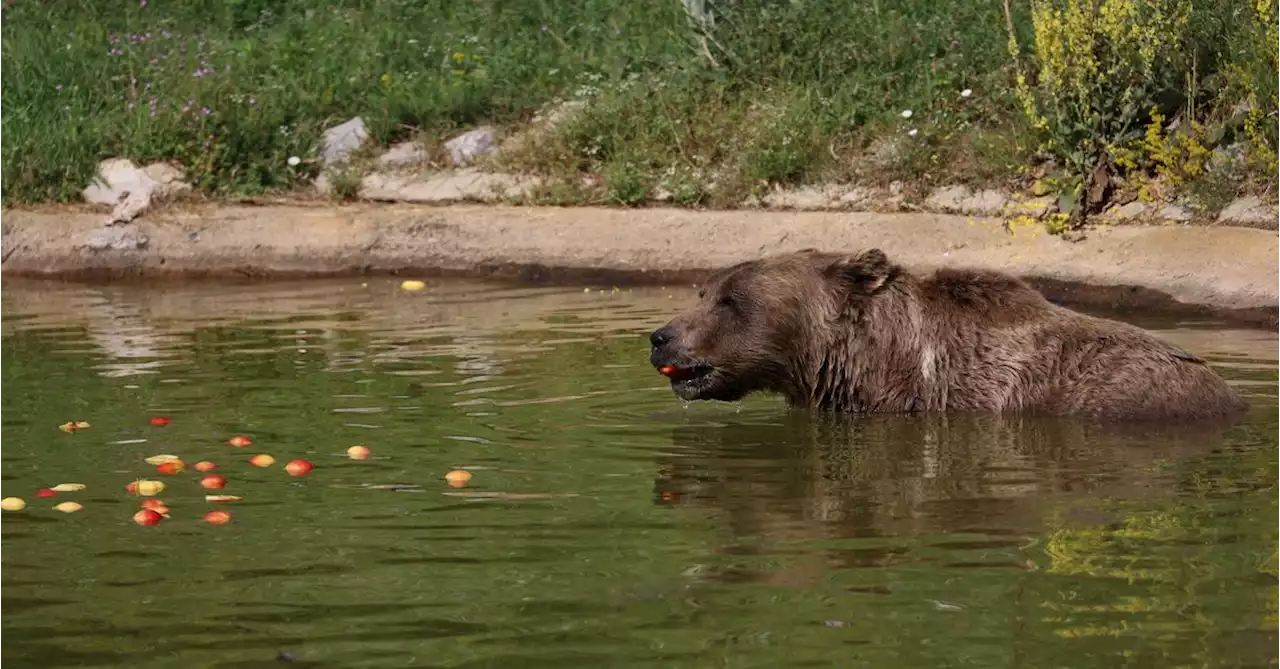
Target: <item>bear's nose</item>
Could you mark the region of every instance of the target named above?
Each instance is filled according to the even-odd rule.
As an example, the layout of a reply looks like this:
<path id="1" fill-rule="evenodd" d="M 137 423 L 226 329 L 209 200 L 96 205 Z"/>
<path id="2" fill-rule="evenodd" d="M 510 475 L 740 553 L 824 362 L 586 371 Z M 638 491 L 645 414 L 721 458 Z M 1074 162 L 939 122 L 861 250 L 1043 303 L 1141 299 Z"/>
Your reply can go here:
<path id="1" fill-rule="evenodd" d="M 650 340 L 651 345 L 655 348 L 659 348 L 671 341 L 673 337 L 672 333 L 668 327 L 663 327 L 651 333 Z"/>

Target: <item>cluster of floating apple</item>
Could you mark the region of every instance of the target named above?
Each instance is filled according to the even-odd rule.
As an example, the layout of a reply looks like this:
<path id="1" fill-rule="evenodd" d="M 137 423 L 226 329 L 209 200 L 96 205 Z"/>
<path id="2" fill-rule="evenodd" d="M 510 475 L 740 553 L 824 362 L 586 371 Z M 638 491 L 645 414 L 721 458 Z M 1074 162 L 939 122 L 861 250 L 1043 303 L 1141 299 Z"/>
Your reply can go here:
<path id="1" fill-rule="evenodd" d="M 154 498 L 167 487 L 161 480 L 138 479 L 128 484 L 125 489 L 129 494 L 149 497 L 140 503 L 140 510 L 132 516 L 135 523 L 145 526 L 154 526 L 169 517 L 169 508 L 160 500 Z M 179 457 L 168 453 L 145 458 L 147 463 L 156 467 L 157 472 L 162 475 L 176 475 L 186 470 L 187 464 Z M 224 476 L 208 473 L 218 468 L 212 461 L 201 461 L 192 465 L 192 469 L 207 474 L 199 479 L 199 484 L 207 490 L 222 490 L 228 483 Z M 294 459 L 283 467 L 290 476 L 301 477 L 311 472 L 314 467 L 308 460 Z M 224 525 L 232 519 L 231 512 L 215 508 L 204 516 L 205 522 L 215 525 Z M 265 453 L 259 453 L 249 458 L 248 463 L 263 468 L 272 466 L 276 461 L 274 457 Z M 219 503 L 239 501 L 241 497 L 223 494 L 210 494 L 205 496 L 206 502 Z M 244 448 L 253 444 L 252 439 L 243 435 L 237 435 L 228 440 L 228 444 L 237 448 Z M 164 426 L 170 423 L 170 419 L 156 416 L 149 421 L 154 426 Z"/>
<path id="2" fill-rule="evenodd" d="M 144 497 L 132 519 L 140 526 L 153 526 L 170 517 L 170 508 L 158 497 L 167 487 L 163 481 L 152 479 L 137 479 L 124 486 L 129 495 Z M 159 454 L 145 459 L 160 475 L 171 476 L 187 470 L 187 465 L 180 457 L 170 454 Z M 216 464 L 208 460 L 195 463 L 190 468 L 206 475 L 199 479 L 199 484 L 208 491 L 221 490 L 227 485 L 227 479 L 219 474 L 208 474 L 218 468 Z M 51 498 L 62 492 L 79 492 L 87 488 L 83 483 L 64 483 L 38 490 L 34 493 L 37 498 Z M 285 472 L 294 477 L 306 476 L 315 468 L 308 460 L 294 459 L 284 465 Z M 473 475 L 466 470 L 456 469 L 447 473 L 445 479 L 451 487 L 464 487 Z M 205 513 L 204 522 L 215 525 L 222 525 L 232 521 L 231 513 L 220 508 Z M 18 497 L 0 498 L 0 509 L 7 511 L 20 511 L 26 508 L 26 501 Z M 364 445 L 356 445 L 347 449 L 346 456 L 356 460 L 368 460 L 373 452 Z M 263 468 L 272 466 L 277 460 L 267 453 L 259 453 L 247 459 L 250 464 Z M 224 494 L 206 494 L 205 501 L 212 503 L 238 502 L 242 497 Z M 228 445 L 243 449 L 253 444 L 252 438 L 238 434 L 227 441 Z M 54 509 L 67 513 L 74 513 L 84 507 L 73 500 L 55 504 Z M 88 422 L 74 421 L 59 426 L 64 431 L 70 433 L 91 427 Z M 150 426 L 163 427 L 172 423 L 170 418 L 158 416 L 149 419 Z"/>

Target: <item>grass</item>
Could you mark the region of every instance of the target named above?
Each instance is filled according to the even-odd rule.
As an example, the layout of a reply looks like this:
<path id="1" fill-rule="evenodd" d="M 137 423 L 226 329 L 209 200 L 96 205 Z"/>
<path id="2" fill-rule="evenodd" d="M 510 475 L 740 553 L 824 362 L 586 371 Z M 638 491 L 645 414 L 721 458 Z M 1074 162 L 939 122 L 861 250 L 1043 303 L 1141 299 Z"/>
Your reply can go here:
<path id="1" fill-rule="evenodd" d="M 868 2 L 749 0 L 716 8 L 716 27 L 701 41 L 679 0 L 539 2 L 364 0 L 17 1 L 3 8 L 3 132 L 10 140 L 3 153 L 4 203 L 75 201 L 104 157 L 177 161 L 197 188 L 212 196 L 289 192 L 318 175 L 322 130 L 360 114 L 379 145 L 417 136 L 431 147 L 480 122 L 512 127 L 559 100 L 589 100 L 585 110 L 551 136 L 500 157 L 499 166 L 549 176 L 545 200 L 637 204 L 660 192 L 679 205 L 731 204 L 768 187 L 826 181 L 1003 184 L 1024 182 L 1047 145 L 1015 95 L 1017 79 L 1002 7 L 988 0 Z M 1253 44 L 1267 46 L 1236 2 L 1217 0 L 1221 13 L 1245 17 L 1204 36 L 1214 64 L 1196 76 L 1240 72 L 1216 99 L 1189 110 L 1209 120 L 1247 99 L 1262 111 L 1261 151 L 1249 148 L 1230 180 L 1215 173 L 1182 189 L 1221 201 L 1224 189 L 1271 188 L 1275 184 L 1274 113 L 1275 46 L 1217 53 L 1212 44 L 1248 31 Z M 1024 51 L 1035 51 L 1030 9 L 1014 6 L 1012 25 Z M 1160 170 L 1136 162 L 1131 172 L 1155 178 Z M 340 197 L 351 197 L 353 185 L 344 181 Z"/>

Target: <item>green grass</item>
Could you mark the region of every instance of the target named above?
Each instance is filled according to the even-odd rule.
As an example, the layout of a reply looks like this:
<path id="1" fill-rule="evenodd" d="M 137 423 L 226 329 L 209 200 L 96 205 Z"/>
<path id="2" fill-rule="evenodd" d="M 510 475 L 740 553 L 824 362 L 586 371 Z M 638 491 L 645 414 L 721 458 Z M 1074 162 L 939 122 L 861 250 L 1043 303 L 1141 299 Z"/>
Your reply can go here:
<path id="1" fill-rule="evenodd" d="M 75 200 L 103 158 L 121 156 L 139 161 L 170 160 L 182 164 L 198 189 L 213 196 L 294 190 L 318 175 L 318 145 L 323 129 L 361 114 L 381 145 L 416 136 L 433 145 L 478 122 L 515 125 L 558 100 L 590 99 L 587 111 L 546 141 L 501 159 L 502 166 L 561 178 L 552 199 L 636 204 L 661 187 L 679 204 L 728 203 L 762 187 L 819 181 L 1008 182 L 1021 177 L 1039 144 L 1012 93 L 1014 82 L 1001 4 L 986 0 L 869 2 L 748 0 L 723 9 L 709 50 L 698 45 L 679 0 L 577 1 L 238 0 L 89 2 L 20 0 L 3 9 L 3 134 L 3 199 L 7 203 Z M 1233 59 L 1238 69 L 1274 86 L 1276 61 Z M 1032 44 L 1027 7 L 1014 7 L 1019 42 Z M 1263 160 L 1264 180 L 1274 181 L 1274 160 Z M 596 176 L 595 187 L 580 186 L 583 174 Z"/>

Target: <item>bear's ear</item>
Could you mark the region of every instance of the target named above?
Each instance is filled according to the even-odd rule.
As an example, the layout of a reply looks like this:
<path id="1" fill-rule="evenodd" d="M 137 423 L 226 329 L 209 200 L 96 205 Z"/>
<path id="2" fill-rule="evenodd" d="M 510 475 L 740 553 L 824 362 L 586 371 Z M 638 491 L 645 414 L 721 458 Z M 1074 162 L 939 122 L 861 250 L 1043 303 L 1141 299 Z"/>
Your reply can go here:
<path id="1" fill-rule="evenodd" d="M 874 248 L 855 254 L 841 257 L 832 262 L 826 269 L 826 277 L 846 290 L 856 294 L 870 295 L 883 286 L 893 272 L 893 267 L 884 253 L 879 249 Z"/>

